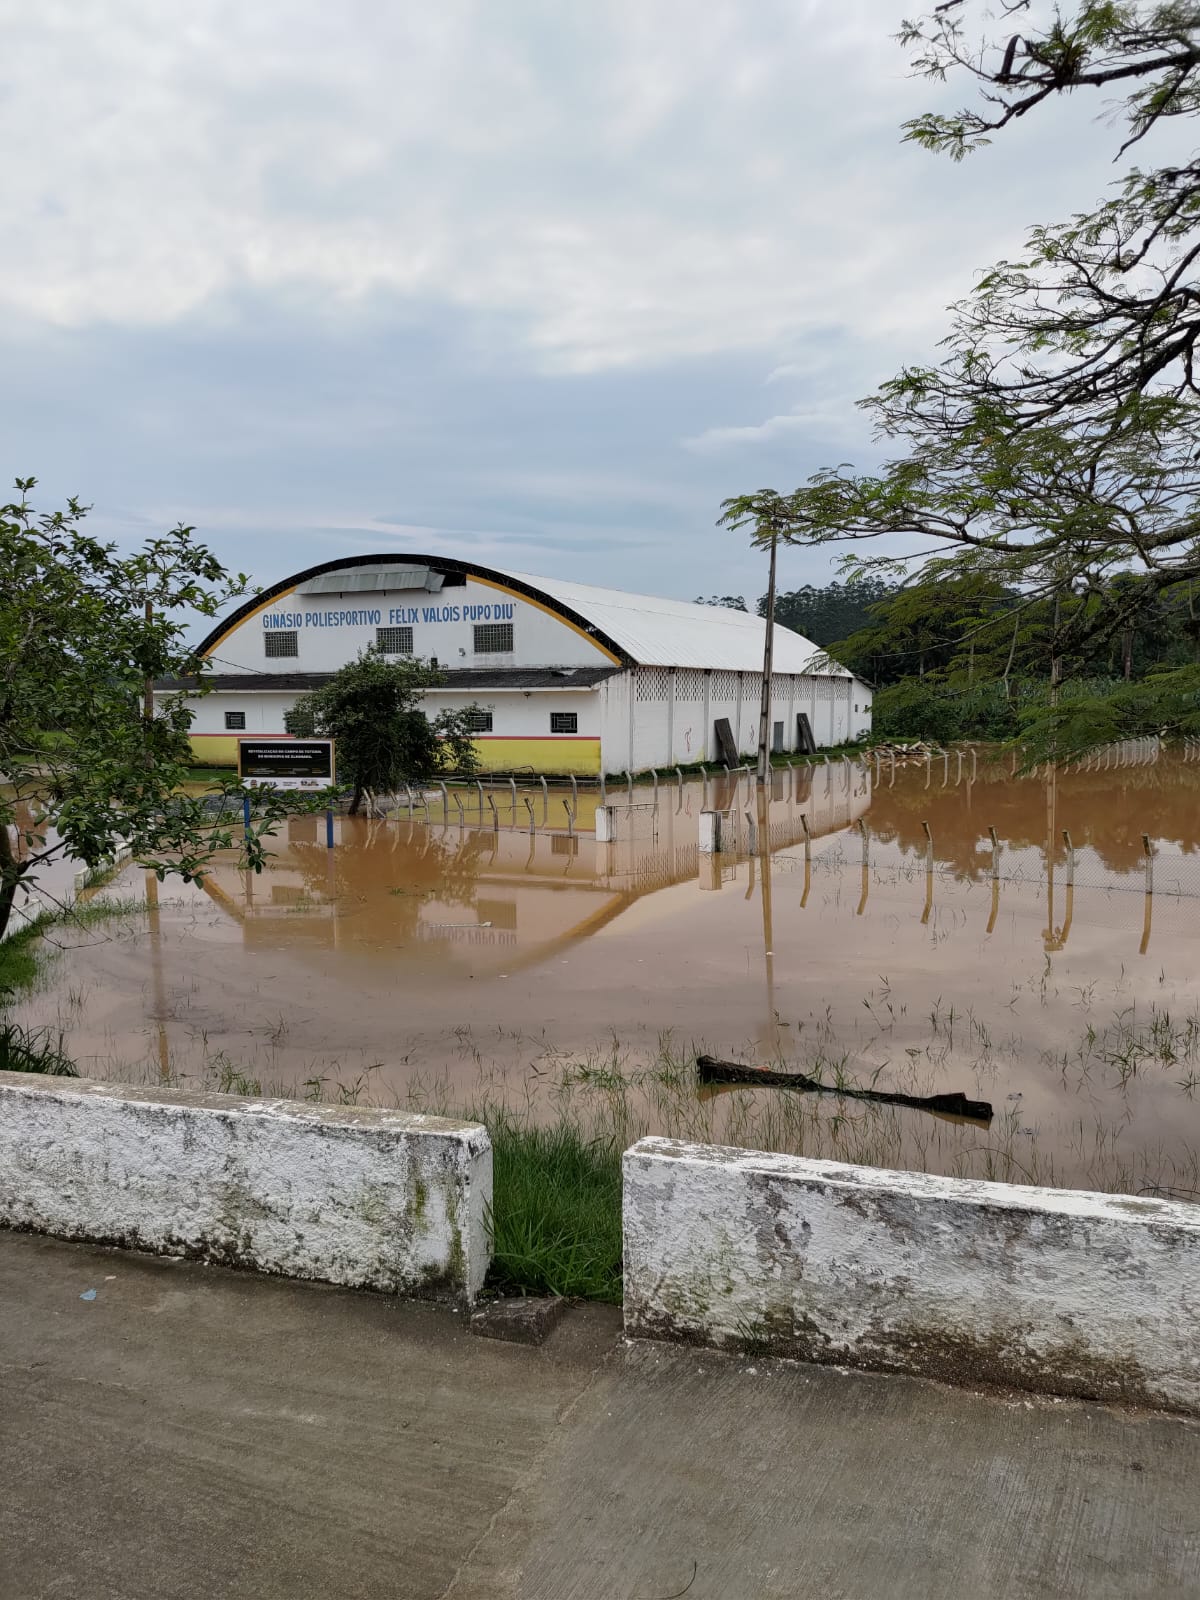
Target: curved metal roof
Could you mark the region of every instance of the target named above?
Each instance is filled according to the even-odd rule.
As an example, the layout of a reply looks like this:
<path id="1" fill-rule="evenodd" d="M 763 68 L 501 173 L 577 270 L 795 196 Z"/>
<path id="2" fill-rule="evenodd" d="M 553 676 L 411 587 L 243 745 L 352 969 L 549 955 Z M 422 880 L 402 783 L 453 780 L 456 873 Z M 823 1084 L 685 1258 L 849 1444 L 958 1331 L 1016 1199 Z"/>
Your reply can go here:
<path id="1" fill-rule="evenodd" d="M 765 621 L 754 614 L 492 568 L 452 558 L 404 552 L 343 557 L 310 567 L 258 592 L 210 631 L 198 648 L 198 656 L 209 655 L 234 627 L 281 596 L 320 582 L 322 592 L 336 592 L 334 574 L 345 570 L 347 591 L 360 587 L 364 577 L 377 587 L 386 569 L 395 569 L 396 579 L 409 578 L 420 568 L 462 581 L 474 575 L 536 601 L 587 633 L 615 661 L 621 664 L 740 671 L 762 671 Z M 843 677 L 851 675 L 806 638 L 777 624 L 774 631 L 774 672 L 785 674 L 811 673 Z"/>
<path id="2" fill-rule="evenodd" d="M 555 602 L 585 617 L 639 664 L 741 671 L 762 671 L 765 621 L 756 615 L 729 609 L 587 585 L 571 581 L 513 573 L 524 584 L 535 585 Z M 811 672 L 848 677 L 846 669 L 828 659 L 817 645 L 798 633 L 775 624 L 773 671 L 788 674 Z"/>

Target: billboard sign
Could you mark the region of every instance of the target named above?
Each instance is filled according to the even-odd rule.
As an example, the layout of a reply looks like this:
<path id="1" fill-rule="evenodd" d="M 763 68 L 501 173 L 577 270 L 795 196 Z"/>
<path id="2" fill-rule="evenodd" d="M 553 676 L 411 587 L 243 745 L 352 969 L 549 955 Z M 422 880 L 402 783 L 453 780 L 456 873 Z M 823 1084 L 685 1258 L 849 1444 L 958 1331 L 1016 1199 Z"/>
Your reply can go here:
<path id="1" fill-rule="evenodd" d="M 241 781 L 261 784 L 280 790 L 321 790 L 334 785 L 334 741 L 325 739 L 238 739 L 238 770 Z"/>

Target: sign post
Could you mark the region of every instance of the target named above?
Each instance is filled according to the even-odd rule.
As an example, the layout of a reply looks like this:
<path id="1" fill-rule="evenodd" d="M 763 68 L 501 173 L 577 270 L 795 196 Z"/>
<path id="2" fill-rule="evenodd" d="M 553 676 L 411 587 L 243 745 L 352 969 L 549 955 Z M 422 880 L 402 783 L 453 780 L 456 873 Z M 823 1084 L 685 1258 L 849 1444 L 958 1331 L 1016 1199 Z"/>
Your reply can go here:
<path id="1" fill-rule="evenodd" d="M 238 739 L 238 772 L 240 781 L 257 783 L 280 790 L 300 790 L 317 791 L 332 787 L 335 780 L 334 741 L 325 739 Z"/>

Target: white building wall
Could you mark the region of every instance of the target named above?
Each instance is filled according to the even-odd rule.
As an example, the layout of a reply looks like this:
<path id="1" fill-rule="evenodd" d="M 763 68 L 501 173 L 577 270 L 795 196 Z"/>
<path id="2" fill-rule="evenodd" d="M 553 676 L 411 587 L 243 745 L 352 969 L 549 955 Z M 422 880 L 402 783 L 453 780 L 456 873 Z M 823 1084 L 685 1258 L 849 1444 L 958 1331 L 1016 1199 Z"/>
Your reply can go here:
<path id="1" fill-rule="evenodd" d="M 431 691 L 424 697 L 423 706 L 431 716 L 444 709 L 458 710 L 473 706 L 492 713 L 493 733 L 498 736 L 525 738 L 551 738 L 551 715 L 559 713 L 574 713 L 578 720 L 577 734 L 581 736 L 599 737 L 601 733 L 601 714 L 598 694 L 590 690 L 569 691 L 549 690 L 514 691 L 505 690 L 452 691 L 443 689 Z"/>
<path id="2" fill-rule="evenodd" d="M 674 698 L 672 722 L 672 738 L 667 765 L 689 765 L 701 759 L 711 738 L 711 731 L 705 724 L 705 673 L 699 670 L 680 668 L 673 675 Z"/>
<path id="3" fill-rule="evenodd" d="M 618 673 L 591 690 L 433 690 L 424 697 L 429 713 L 475 705 L 492 712 L 494 737 L 551 739 L 551 712 L 575 712 L 578 737 L 601 738 L 605 771 L 612 772 L 718 760 L 713 730 L 716 719 L 726 715 L 734 728 L 740 754 L 749 756 L 757 749 L 760 677 L 752 675 L 739 674 L 653 668 Z M 807 711 L 819 747 L 841 744 L 870 734 L 872 690 L 860 680 L 777 676 L 772 687 L 771 738 L 777 721 L 784 724 L 784 750 L 797 750 L 796 715 Z M 192 734 L 202 736 L 283 736 L 285 717 L 299 696 L 297 691 L 215 691 L 190 701 L 193 711 Z M 244 714 L 245 729 L 226 729 L 225 712 Z M 630 685 L 636 690 L 630 722 Z M 674 682 L 673 715 L 670 696 Z"/>
<path id="4" fill-rule="evenodd" d="M 207 695 L 189 698 L 188 702 L 193 714 L 191 735 L 236 735 L 243 732 L 246 737 L 284 733 L 283 718 L 298 697 L 298 692 L 275 692 L 214 690 Z M 226 729 L 225 712 L 242 713 L 245 717 L 245 729 Z"/>
<path id="5" fill-rule="evenodd" d="M 852 681 L 853 687 L 851 733 L 851 738 L 857 740 L 870 736 L 873 721 L 872 714 L 873 692 L 869 685 L 855 677 Z"/>
<path id="6" fill-rule="evenodd" d="M 534 690 L 527 691 L 493 690 L 464 691 L 432 690 L 425 695 L 422 706 L 431 716 L 442 710 L 476 706 L 492 712 L 494 733 L 523 738 L 551 736 L 550 714 L 562 712 L 577 714 L 579 735 L 598 737 L 601 733 L 601 708 L 598 694 L 592 690 Z M 282 735 L 285 731 L 284 718 L 299 697 L 299 692 L 274 692 L 213 690 L 209 695 L 192 699 L 192 734 Z M 243 713 L 247 722 L 244 730 L 226 729 L 225 712 Z"/>
<path id="7" fill-rule="evenodd" d="M 662 667 L 639 667 L 634 675 L 634 712 L 633 771 L 669 765 L 668 730 L 669 671 Z"/>
<path id="8" fill-rule="evenodd" d="M 298 592 L 280 596 L 233 628 L 213 649 L 215 670 L 323 672 L 336 670 L 376 641 L 377 627 L 412 627 L 414 655 L 436 658 L 443 667 L 536 666 L 594 666 L 612 662 L 612 656 L 596 642 L 532 602 L 480 579 L 432 595 L 424 590 L 306 595 Z M 511 622 L 514 633 L 514 651 L 501 653 L 475 652 L 475 626 Z M 267 636 L 297 633 L 297 656 L 267 656 Z"/>

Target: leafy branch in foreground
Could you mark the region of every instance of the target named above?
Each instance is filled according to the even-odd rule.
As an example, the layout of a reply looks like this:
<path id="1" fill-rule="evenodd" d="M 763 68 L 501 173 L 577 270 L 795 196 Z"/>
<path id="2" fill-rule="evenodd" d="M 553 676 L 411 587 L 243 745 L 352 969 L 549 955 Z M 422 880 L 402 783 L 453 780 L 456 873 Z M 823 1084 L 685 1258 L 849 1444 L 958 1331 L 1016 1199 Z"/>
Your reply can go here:
<path id="1" fill-rule="evenodd" d="M 189 527 L 180 525 L 128 557 L 85 532 L 86 508 L 73 498 L 63 510 L 39 514 L 27 499 L 35 479 L 17 481 L 18 499 L 0 509 L 0 807 L 0 938 L 21 895 L 28 895 L 54 860 L 64 856 L 97 868 L 127 843 L 136 861 L 158 872 L 196 879 L 217 849 L 242 847 L 247 865 L 259 871 L 272 825 L 297 803 L 262 794 L 250 832 L 215 814 L 210 799 L 180 792 L 190 775 L 189 712 L 182 695 L 160 698 L 154 716 L 147 716 L 146 684 L 160 678 L 202 677 L 204 667 L 186 640 L 187 613 L 214 614 L 229 599 L 245 591 L 246 577 L 229 575 Z M 241 789 L 228 779 L 215 789 L 230 798 Z"/>
<path id="2" fill-rule="evenodd" d="M 1140 611 L 1200 576 L 1200 387 L 1194 357 L 1200 334 L 1200 158 L 1127 173 L 1109 199 L 1061 224 L 1031 230 L 1021 260 L 999 262 L 952 312 L 952 326 L 936 364 L 906 368 L 862 403 L 884 448 L 902 446 L 883 466 L 867 472 L 843 465 L 817 473 L 789 496 L 762 491 L 725 501 L 722 522 L 751 530 L 752 538 L 839 549 L 845 572 L 933 582 L 972 577 L 1011 589 L 1022 604 L 1050 603 L 1053 613 L 1050 685 L 1058 683 L 1064 656 L 1130 631 Z M 964 72 L 982 89 L 981 105 L 949 117 L 933 112 L 906 125 L 908 138 L 959 157 L 1059 95 L 1088 87 L 1121 89 L 1129 149 L 1162 125 L 1200 111 L 1200 6 L 1083 0 L 1038 23 L 1027 0 L 1002 0 L 1004 37 L 972 34 L 968 0 L 949 0 L 900 31 L 918 73 L 935 80 Z M 1164 719 L 1181 724 L 1191 714 L 1184 677 L 1162 682 Z M 780 509 L 780 523 L 764 536 L 759 512 L 768 500 Z M 981 620 L 980 635 L 1010 625 L 998 616 Z"/>

